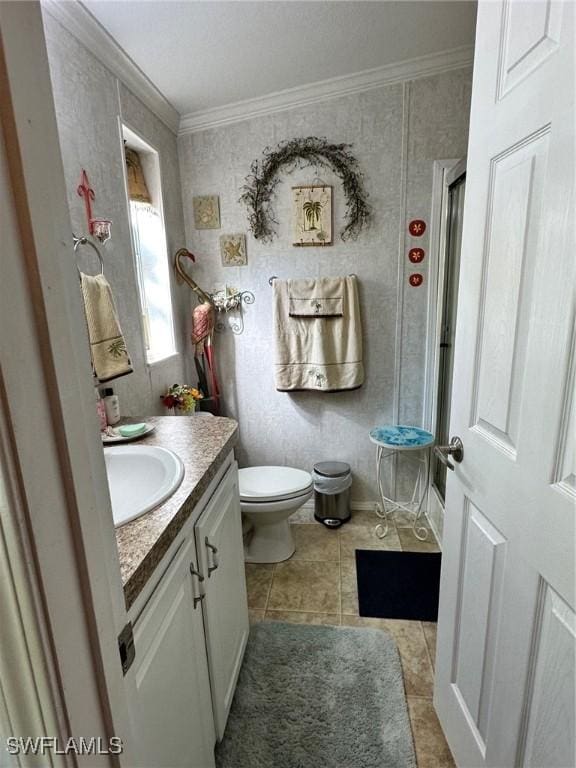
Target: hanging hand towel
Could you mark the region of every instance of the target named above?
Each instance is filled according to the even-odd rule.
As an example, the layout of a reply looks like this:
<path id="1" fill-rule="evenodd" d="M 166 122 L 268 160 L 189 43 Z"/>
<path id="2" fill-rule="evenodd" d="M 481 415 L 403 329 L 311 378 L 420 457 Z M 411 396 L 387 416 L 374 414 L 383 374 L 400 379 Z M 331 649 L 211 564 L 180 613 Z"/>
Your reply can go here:
<path id="1" fill-rule="evenodd" d="M 116 309 L 110 286 L 104 275 L 89 276 L 81 273 L 81 286 L 84 302 L 94 373 L 100 382 L 106 382 L 132 372 L 132 365 L 127 351 L 124 337 L 120 328 Z"/>
<path id="2" fill-rule="evenodd" d="M 364 382 L 364 370 L 362 358 L 362 337 L 356 277 L 284 281 L 274 280 L 274 324 L 276 344 L 275 375 L 276 389 L 280 391 L 311 390 L 327 392 L 359 388 Z"/>

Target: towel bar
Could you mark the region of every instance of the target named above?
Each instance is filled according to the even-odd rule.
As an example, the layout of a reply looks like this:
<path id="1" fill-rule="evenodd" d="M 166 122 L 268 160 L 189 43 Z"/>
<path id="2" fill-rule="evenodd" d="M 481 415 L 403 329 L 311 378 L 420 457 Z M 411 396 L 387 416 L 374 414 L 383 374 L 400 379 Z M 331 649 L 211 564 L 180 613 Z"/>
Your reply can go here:
<path id="1" fill-rule="evenodd" d="M 278 276 L 274 275 L 273 275 L 269 277 L 268 282 L 270 286 L 272 286 L 274 281 L 274 280 L 278 279 Z M 357 278 L 359 277 L 354 273 L 351 273 L 347 276 Z"/>

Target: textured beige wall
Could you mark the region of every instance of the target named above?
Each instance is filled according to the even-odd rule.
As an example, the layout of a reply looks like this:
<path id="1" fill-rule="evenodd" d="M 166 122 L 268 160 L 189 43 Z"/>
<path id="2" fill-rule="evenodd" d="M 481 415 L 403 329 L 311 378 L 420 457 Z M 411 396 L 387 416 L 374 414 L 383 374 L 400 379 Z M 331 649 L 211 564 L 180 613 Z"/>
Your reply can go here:
<path id="1" fill-rule="evenodd" d="M 105 271 L 114 292 L 122 326 L 135 372 L 110 384 L 120 397 L 122 414 L 138 417 L 164 412 L 159 397 L 162 390 L 175 382 L 184 380 L 185 358 L 187 351 L 187 297 L 183 288 L 172 285 L 177 343 L 180 354 L 150 367 L 146 363 L 140 320 L 136 278 L 131 247 L 128 211 L 122 174 L 123 158 L 119 120 L 123 120 L 159 152 L 169 257 L 184 244 L 184 234 L 176 136 L 154 115 L 101 63 L 49 14 L 44 13 L 44 24 L 71 217 L 75 233 L 85 233 L 87 228 L 83 201 L 76 193 L 82 167 L 86 169 L 96 196 L 93 209 L 95 216 L 112 219 L 112 236 L 104 248 Z M 94 258 L 86 248 L 87 255 L 80 262 L 86 271 L 94 272 Z M 67 254 L 62 257 L 70 259 L 70 269 L 75 269 L 73 259 Z"/>
<path id="2" fill-rule="evenodd" d="M 407 286 L 407 251 L 412 243 L 403 233 L 410 218 L 430 218 L 433 161 L 437 159 L 461 157 L 466 153 L 471 73 L 465 69 L 270 115 L 180 138 L 178 159 L 176 138 L 123 84 L 51 17 L 45 15 L 46 35 L 73 226 L 78 231 L 85 231 L 83 201 L 75 194 L 81 168 L 86 168 L 96 193 L 95 214 L 113 219 L 113 237 L 106 247 L 106 271 L 114 290 L 136 373 L 114 383 L 125 413 L 133 416 L 161 412 L 158 396 L 165 386 L 191 376 L 191 357 L 187 339 L 190 291 L 173 284 L 179 350 L 184 354 L 152 367 L 146 366 L 138 310 L 138 300 L 121 169 L 122 159 L 118 120 L 122 118 L 160 152 L 169 254 L 185 243 L 199 257 L 193 273 L 207 290 L 224 281 L 255 293 L 256 303 L 245 310 L 246 330 L 241 337 L 227 331 L 217 336 L 217 354 L 226 412 L 239 420 L 241 429 L 240 464 L 277 463 L 307 468 L 324 458 L 349 461 L 355 474 L 354 499 L 375 500 L 374 452 L 367 435 L 373 425 L 394 421 L 422 425 L 426 344 L 428 260 L 422 266 L 426 284 L 417 290 Z M 332 141 L 353 143 L 374 209 L 373 226 L 355 242 L 344 243 L 336 237 L 334 246 L 322 249 L 292 247 L 290 186 L 315 180 L 315 169 L 299 170 L 285 177 L 277 192 L 278 238 L 271 244 L 257 243 L 248 231 L 246 209 L 237 201 L 252 160 L 282 139 L 310 135 L 325 136 Z M 275 392 L 273 379 L 272 294 L 267 278 L 273 274 L 286 278 L 352 273 L 359 276 L 364 330 L 366 383 L 359 391 L 333 394 Z M 227 269 L 221 266 L 218 240 L 221 233 L 248 233 L 248 267 Z M 198 231 L 193 226 L 192 195 L 220 195 L 222 229 Z M 338 179 L 322 171 L 322 179 L 334 186 L 335 233 L 340 231 L 346 210 Z M 417 243 L 428 250 L 428 233 Z"/>
<path id="3" fill-rule="evenodd" d="M 409 218 L 430 219 L 433 161 L 439 158 L 459 158 L 466 153 L 471 76 L 469 68 L 403 84 L 398 84 L 179 138 L 179 145 L 187 244 L 199 258 L 195 272 L 199 282 L 208 288 L 223 281 L 255 293 L 255 304 L 245 309 L 245 333 L 236 337 L 229 331 L 217 336 L 217 353 L 227 413 L 239 419 L 241 430 L 239 457 L 242 465 L 266 463 L 308 468 L 316 461 L 331 459 L 349 461 L 355 474 L 354 500 L 376 499 L 374 451 L 367 434 L 374 425 L 395 421 L 418 425 L 422 424 L 427 316 L 427 260 L 422 266 L 426 283 L 419 289 L 407 287 L 407 253 L 411 240 L 401 238 Z M 287 138 L 309 135 L 325 136 L 331 141 L 353 143 L 374 211 L 373 226 L 355 242 L 343 243 L 337 236 L 334 246 L 323 248 L 296 248 L 291 245 L 290 186 L 314 181 L 316 169 L 296 170 L 278 186 L 275 206 L 279 236 L 270 244 L 257 243 L 248 230 L 246 210 L 238 201 L 251 161 L 261 156 L 263 149 Z M 366 384 L 358 391 L 326 394 L 310 392 L 290 394 L 275 392 L 273 376 L 272 293 L 267 280 L 272 274 L 285 278 L 346 274 L 354 271 L 359 277 L 364 329 Z M 221 230 L 194 230 L 191 196 L 201 194 L 220 195 Z M 248 267 L 221 267 L 218 239 L 222 233 L 246 232 L 248 236 Z M 322 170 L 322 180 L 335 186 L 334 203 L 336 233 L 340 231 L 346 210 L 339 180 Z M 428 232 L 418 243 L 428 250 Z"/>

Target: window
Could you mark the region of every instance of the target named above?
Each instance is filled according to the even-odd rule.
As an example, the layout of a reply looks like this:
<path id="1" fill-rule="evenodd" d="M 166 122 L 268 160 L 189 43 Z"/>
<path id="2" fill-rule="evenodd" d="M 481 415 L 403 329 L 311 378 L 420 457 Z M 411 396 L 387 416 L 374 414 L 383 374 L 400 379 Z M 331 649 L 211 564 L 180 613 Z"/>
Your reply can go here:
<path id="1" fill-rule="evenodd" d="M 162 206 L 160 170 L 158 153 L 124 126 L 123 131 L 125 145 L 130 216 L 143 329 L 147 363 L 151 364 L 176 354 L 169 266 Z"/>

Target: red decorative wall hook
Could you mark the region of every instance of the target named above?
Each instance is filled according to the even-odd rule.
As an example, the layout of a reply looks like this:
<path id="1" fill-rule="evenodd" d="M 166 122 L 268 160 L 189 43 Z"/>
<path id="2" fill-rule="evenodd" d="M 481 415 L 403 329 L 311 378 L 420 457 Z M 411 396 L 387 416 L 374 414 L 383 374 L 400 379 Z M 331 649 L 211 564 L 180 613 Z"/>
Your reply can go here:
<path id="1" fill-rule="evenodd" d="M 95 193 L 91 187 L 85 170 L 82 169 L 81 177 L 79 186 L 77 188 L 77 194 L 84 199 L 89 234 L 92 234 L 93 229 L 92 218 L 92 202 L 95 198 Z"/>
<path id="2" fill-rule="evenodd" d="M 410 222 L 408 227 L 410 235 L 415 237 L 419 237 L 423 235 L 426 230 L 426 222 L 423 220 L 415 219 Z"/>
<path id="3" fill-rule="evenodd" d="M 425 251 L 421 248 L 412 248 L 409 250 L 408 257 L 411 263 L 418 263 L 422 262 L 425 256 Z"/>

